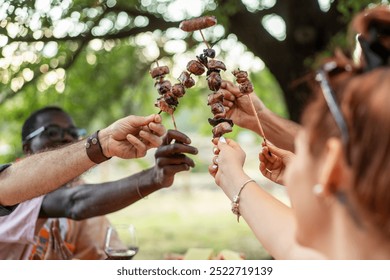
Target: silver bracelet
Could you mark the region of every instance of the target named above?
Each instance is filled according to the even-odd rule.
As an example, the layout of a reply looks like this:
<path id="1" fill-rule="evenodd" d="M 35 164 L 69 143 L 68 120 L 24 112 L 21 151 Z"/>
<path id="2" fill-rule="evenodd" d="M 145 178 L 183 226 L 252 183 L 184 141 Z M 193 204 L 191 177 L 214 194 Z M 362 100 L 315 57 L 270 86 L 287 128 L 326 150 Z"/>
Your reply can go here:
<path id="1" fill-rule="evenodd" d="M 145 171 L 146 170 L 142 170 L 138 178 L 137 177 L 137 181 L 136 190 L 141 200 L 142 199 L 146 199 L 149 197 L 147 196 L 143 196 L 140 191 L 139 186 L 139 179 L 140 181 L 139 177 L 143 177 L 141 176 Z"/>
<path id="2" fill-rule="evenodd" d="M 241 215 L 239 209 L 239 207 L 240 195 L 242 191 L 247 184 L 251 182 L 255 182 L 255 180 L 254 179 L 250 179 L 245 182 L 244 182 L 239 191 L 238 194 L 233 197 L 232 202 L 232 209 L 231 209 L 234 214 L 237 215 L 237 222 L 239 222 L 239 219 Z"/>
<path id="3" fill-rule="evenodd" d="M 141 199 L 143 199 L 144 198 L 141 193 L 139 189 L 139 180 L 137 180 L 137 185 L 136 189 L 138 194 Z"/>

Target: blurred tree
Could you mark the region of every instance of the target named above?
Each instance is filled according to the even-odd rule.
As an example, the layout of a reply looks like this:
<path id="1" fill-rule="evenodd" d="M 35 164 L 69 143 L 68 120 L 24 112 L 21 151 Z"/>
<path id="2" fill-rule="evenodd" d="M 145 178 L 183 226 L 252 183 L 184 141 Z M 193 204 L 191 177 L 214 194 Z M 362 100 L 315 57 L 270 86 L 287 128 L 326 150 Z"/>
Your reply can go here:
<path id="1" fill-rule="evenodd" d="M 339 32 L 345 30 L 348 18 L 367 4 L 366 0 L 354 1 L 252 0 L 198 0 L 194 1 L 178 0 L 40 0 L 33 1 L 17 0 L 12 1 L 0 0 L 0 108 L 2 115 L 0 147 L 11 147 L 7 150 L 0 150 L 2 160 L 10 160 L 20 152 L 20 135 L 21 123 L 33 110 L 49 104 L 57 104 L 71 112 L 78 124 L 92 130 L 126 114 L 144 114 L 158 111 L 152 105 L 157 95 L 147 69 L 157 60 L 172 69 L 172 80 L 184 69 L 187 62 L 201 52 L 204 47 L 201 37 L 197 32 L 189 34 L 178 29 L 179 21 L 209 13 L 217 16 L 219 25 L 204 31 L 205 38 L 213 44 L 219 58 L 225 61 L 231 70 L 238 67 L 249 71 L 258 92 L 270 108 L 287 117 L 297 120 L 308 93 L 302 89 L 292 88 L 291 84 L 305 72 L 316 54 L 325 50 L 332 38 Z M 201 122 L 206 123 L 200 111 L 210 112 L 201 93 L 206 89 L 203 79 L 199 78 L 199 87 L 190 90 L 180 102 L 187 111 L 181 110 L 183 127 L 187 128 Z M 277 101 L 282 93 L 288 111 Z M 263 61 L 273 77 L 264 68 Z M 232 78 L 227 71 L 227 80 Z"/>

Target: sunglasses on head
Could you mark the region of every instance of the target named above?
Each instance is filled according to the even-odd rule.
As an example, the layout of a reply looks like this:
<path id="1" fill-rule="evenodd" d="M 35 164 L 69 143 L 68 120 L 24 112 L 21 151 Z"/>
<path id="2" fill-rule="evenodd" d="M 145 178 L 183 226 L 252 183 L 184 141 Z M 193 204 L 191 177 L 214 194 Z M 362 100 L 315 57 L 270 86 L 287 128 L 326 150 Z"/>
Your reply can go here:
<path id="1" fill-rule="evenodd" d="M 74 140 L 77 140 L 86 135 L 86 130 L 84 129 L 74 127 L 64 128 L 61 127 L 57 125 L 46 125 L 48 126 L 43 126 L 35 130 L 25 137 L 24 142 L 26 142 L 40 135 L 44 135 L 45 136 L 49 139 L 53 141 L 60 141 L 64 138 L 65 134 L 66 133 L 71 136 Z"/>
<path id="2" fill-rule="evenodd" d="M 319 84 L 325 100 L 334 119 L 341 133 L 341 138 L 345 146 L 347 146 L 349 139 L 349 135 L 348 128 L 346 122 L 339 105 L 336 98 L 336 95 L 329 82 L 329 74 L 335 75 L 345 71 L 351 71 L 352 68 L 347 67 L 339 67 L 335 61 L 330 62 L 326 63 L 318 70 L 316 74 L 316 80 Z"/>

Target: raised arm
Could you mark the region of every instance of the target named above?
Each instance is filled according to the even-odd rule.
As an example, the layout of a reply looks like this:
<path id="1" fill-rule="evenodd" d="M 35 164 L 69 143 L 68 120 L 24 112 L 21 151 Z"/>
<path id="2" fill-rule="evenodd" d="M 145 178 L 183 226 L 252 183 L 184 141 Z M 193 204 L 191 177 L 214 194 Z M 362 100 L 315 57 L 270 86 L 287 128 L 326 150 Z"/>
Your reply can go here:
<path id="1" fill-rule="evenodd" d="M 33 155 L 25 158 L 17 162 L 0 173 L 0 205 L 7 206 L 12 205 L 52 191 L 63 185 L 95 165 L 88 156 L 86 152 L 85 141 L 82 141 L 57 149 Z M 147 117 L 129 116 L 117 121 L 108 127 L 100 131 L 98 136 L 102 149 L 103 155 L 107 157 L 117 156 L 123 158 L 133 158 L 143 156 L 148 149 L 159 146 L 162 142 L 161 137 L 165 132 L 165 128 L 161 123 L 161 117 L 158 115 L 151 115 Z"/>
<path id="2" fill-rule="evenodd" d="M 295 234 L 296 228 L 294 215 L 292 209 L 284 204 L 261 188 L 258 184 L 253 181 L 247 182 L 252 179 L 244 172 L 243 168 L 245 160 L 245 153 L 237 143 L 228 139 L 227 144 L 222 137 L 222 141 L 214 142 L 217 146 L 218 161 L 214 160 L 214 164 L 210 165 L 209 170 L 210 174 L 215 178 L 215 182 L 219 185 L 228 197 L 230 201 L 238 194 L 244 183 L 248 182 L 241 192 L 239 198 L 239 212 L 245 220 L 252 230 L 257 238 L 267 251 L 276 259 L 320 259 L 324 257 L 314 250 L 300 246 L 295 239 Z"/>
<path id="3" fill-rule="evenodd" d="M 243 95 L 235 85 L 228 81 L 224 81 L 221 86 L 220 90 L 224 96 L 224 104 L 228 109 L 227 116 L 232 119 L 234 123 L 241 127 L 251 130 L 260 135 L 261 135 L 257 123 L 256 116 L 254 115 L 250 99 L 252 100 L 256 113 L 258 116 L 267 139 L 277 146 L 290 151 L 293 151 L 294 147 L 294 139 L 300 126 L 296 123 L 290 120 L 280 117 L 268 109 L 258 97 L 254 91 L 248 95 Z"/>
<path id="4" fill-rule="evenodd" d="M 78 220 L 110 213 L 121 209 L 162 188 L 172 186 L 175 174 L 179 172 L 188 170 L 194 166 L 194 161 L 184 154 L 197 154 L 197 149 L 189 145 L 191 141 L 187 136 L 180 132 L 175 130 L 169 130 L 163 140 L 163 144 L 156 150 L 155 157 L 156 164 L 153 167 L 128 177 L 116 181 L 99 184 L 91 184 L 79 185 L 75 187 L 64 187 L 46 195 L 42 204 L 40 217 L 66 217 Z M 174 139 L 175 143 L 171 143 Z"/>

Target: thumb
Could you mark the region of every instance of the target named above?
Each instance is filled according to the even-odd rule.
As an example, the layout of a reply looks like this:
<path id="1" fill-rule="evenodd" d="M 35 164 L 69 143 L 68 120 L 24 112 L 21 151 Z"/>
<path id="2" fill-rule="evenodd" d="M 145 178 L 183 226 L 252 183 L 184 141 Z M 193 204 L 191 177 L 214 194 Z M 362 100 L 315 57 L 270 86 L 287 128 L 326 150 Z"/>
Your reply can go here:
<path id="1" fill-rule="evenodd" d="M 223 136 L 221 136 L 218 140 L 218 141 L 217 145 L 219 149 L 223 148 L 226 144 L 227 146 L 227 139 Z"/>
<path id="2" fill-rule="evenodd" d="M 289 160 L 293 154 L 289 151 L 279 148 L 273 145 L 268 145 L 263 148 L 268 148 L 268 149 L 271 153 L 272 154 L 278 157 L 279 157 L 285 161 L 285 162 Z"/>
<path id="3" fill-rule="evenodd" d="M 160 123 L 161 121 L 161 116 L 157 114 L 152 114 L 148 116 L 138 116 L 132 115 L 134 116 L 129 116 L 130 119 L 128 120 L 130 121 L 132 126 L 135 127 L 141 127 L 147 125 L 152 122 L 155 122 Z"/>
<path id="4" fill-rule="evenodd" d="M 151 114 L 151 115 L 144 117 L 143 116 L 144 121 L 144 125 L 149 124 L 151 122 L 153 122 L 160 123 L 162 120 L 161 116 L 158 114 Z"/>
<path id="5" fill-rule="evenodd" d="M 153 114 L 152 117 L 153 115 L 154 119 L 153 121 L 157 123 L 161 123 L 162 122 L 162 118 L 160 114 Z"/>
<path id="6" fill-rule="evenodd" d="M 271 153 L 277 155 L 275 156 L 282 157 L 284 154 L 285 150 L 279 148 L 273 145 L 267 145 L 263 147 L 263 149 L 267 149 L 268 147 L 268 149 Z"/>

